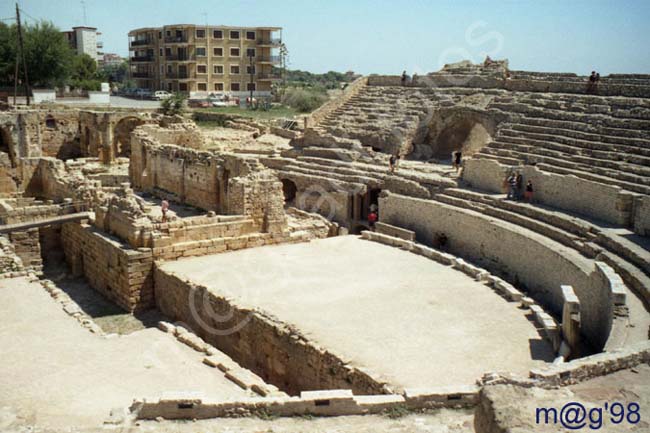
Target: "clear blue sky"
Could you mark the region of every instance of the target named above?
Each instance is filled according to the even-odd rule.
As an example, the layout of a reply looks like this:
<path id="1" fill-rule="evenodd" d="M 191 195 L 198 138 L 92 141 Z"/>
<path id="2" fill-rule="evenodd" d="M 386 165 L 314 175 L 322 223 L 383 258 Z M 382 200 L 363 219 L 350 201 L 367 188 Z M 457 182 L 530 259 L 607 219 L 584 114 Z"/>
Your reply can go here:
<path id="1" fill-rule="evenodd" d="M 438 1 L 408 0 L 86 0 L 87 25 L 98 27 L 103 35 L 104 51 L 128 55 L 127 32 L 133 28 L 179 23 L 206 23 L 217 25 L 249 26 L 272 25 L 284 27 L 283 38 L 290 52 L 290 67 L 316 72 L 353 70 L 360 73 L 399 73 L 403 70 L 420 73 L 436 70 L 443 64 L 465 58 L 481 62 L 488 52 L 492 58 L 509 58 L 511 69 L 587 73 L 594 68 L 602 73 L 650 73 L 650 0 L 522 0 L 518 1 L 458 0 Z M 33 18 L 50 20 L 63 30 L 83 23 L 83 11 L 80 0 L 20 0 L 21 7 Z M 0 0 L 0 19 L 14 15 L 14 1 Z"/>

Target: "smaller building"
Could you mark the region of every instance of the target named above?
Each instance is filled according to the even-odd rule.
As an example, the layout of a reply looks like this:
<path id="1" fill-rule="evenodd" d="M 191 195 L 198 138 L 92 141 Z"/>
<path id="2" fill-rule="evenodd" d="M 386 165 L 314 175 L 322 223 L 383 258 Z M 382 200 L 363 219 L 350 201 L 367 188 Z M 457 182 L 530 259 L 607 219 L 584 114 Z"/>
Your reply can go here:
<path id="1" fill-rule="evenodd" d="M 114 53 L 105 53 L 104 55 L 103 53 L 103 58 L 100 63 L 105 66 L 116 66 L 122 64 L 126 59 Z"/>
<path id="2" fill-rule="evenodd" d="M 71 47 L 75 50 L 77 55 L 87 54 L 98 62 L 102 61 L 104 53 L 102 51 L 103 43 L 97 39 L 102 34 L 96 30 L 98 29 L 93 27 L 79 26 L 80 27 L 75 27 L 70 31 L 63 32 L 66 36 Z"/>

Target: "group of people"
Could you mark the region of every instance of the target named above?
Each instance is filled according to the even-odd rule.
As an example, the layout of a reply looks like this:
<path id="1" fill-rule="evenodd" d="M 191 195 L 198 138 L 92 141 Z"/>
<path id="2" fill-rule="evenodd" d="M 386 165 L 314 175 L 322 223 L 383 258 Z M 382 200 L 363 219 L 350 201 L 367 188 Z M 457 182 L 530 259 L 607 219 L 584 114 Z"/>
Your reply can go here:
<path id="1" fill-rule="evenodd" d="M 533 193 L 534 191 L 532 182 L 529 178 L 524 188 L 523 181 L 523 177 L 520 172 L 511 172 L 504 181 L 504 186 L 507 191 L 507 199 L 514 200 L 523 200 L 529 203 L 533 203 Z"/>
<path id="2" fill-rule="evenodd" d="M 596 94 L 598 91 L 598 86 L 600 79 L 600 74 L 595 71 L 592 71 L 590 76 L 589 77 L 587 85 L 587 93 L 592 94 Z"/>

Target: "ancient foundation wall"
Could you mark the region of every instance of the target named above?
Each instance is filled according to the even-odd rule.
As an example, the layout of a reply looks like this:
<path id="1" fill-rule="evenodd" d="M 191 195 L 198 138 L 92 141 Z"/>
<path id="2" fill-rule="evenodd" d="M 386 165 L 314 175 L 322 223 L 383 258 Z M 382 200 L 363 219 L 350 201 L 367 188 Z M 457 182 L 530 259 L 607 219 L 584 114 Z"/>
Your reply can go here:
<path id="1" fill-rule="evenodd" d="M 79 276 L 83 275 L 92 287 L 128 311 L 134 311 L 148 308 L 154 306 L 152 273 L 153 263 L 151 250 L 135 250 L 114 238 L 104 234 L 88 224 L 68 223 L 62 226 L 61 237 L 66 260 L 72 269 L 73 274 Z"/>
<path id="2" fill-rule="evenodd" d="M 352 389 L 355 394 L 380 394 L 385 392 L 383 386 L 365 373 L 351 367 L 335 355 L 316 346 L 291 327 L 258 311 L 236 305 L 233 300 L 227 299 L 202 287 L 182 280 L 173 274 L 156 268 L 154 272 L 156 305 L 169 318 L 183 322 L 203 339 L 227 354 L 242 366 L 251 370 L 268 383 L 272 383 L 287 393 L 296 394 L 304 390 L 341 389 Z M 217 321 L 225 317 L 230 317 L 227 321 Z"/>
<path id="3" fill-rule="evenodd" d="M 15 254 L 22 260 L 23 265 L 26 270 L 30 270 L 38 273 L 42 272 L 43 264 L 41 254 L 41 249 L 39 239 L 39 231 L 36 227 L 25 231 L 15 232 L 9 233 L 9 239 L 13 245 L 15 250 Z"/>
<path id="4" fill-rule="evenodd" d="M 567 211 L 573 212 L 614 224 L 625 226 L 631 226 L 633 219 L 633 205 L 634 195 L 623 190 L 619 187 L 590 181 L 571 175 L 564 175 L 542 171 L 535 166 L 509 167 L 489 159 L 470 159 L 465 162 L 462 177 L 469 187 L 496 193 L 503 193 L 503 182 L 508 173 L 513 170 L 520 171 L 523 177 L 523 185 L 530 179 L 534 187 L 534 201 Z"/>
<path id="5" fill-rule="evenodd" d="M 517 226 L 471 211 L 432 201 L 391 194 L 380 197 L 379 213 L 380 221 L 415 231 L 418 242 L 429 244 L 436 242 L 436 233 L 443 233 L 447 236 L 449 251 L 456 255 L 463 257 L 493 272 L 501 274 L 516 285 L 524 287 L 528 294 L 543 305 L 557 317 L 561 315 L 563 303 L 560 285 L 572 285 L 582 305 L 582 332 L 599 349 L 603 347 L 609 337 L 612 322 L 611 295 L 610 287 L 600 277 L 593 262 L 562 245 L 540 235 Z"/>

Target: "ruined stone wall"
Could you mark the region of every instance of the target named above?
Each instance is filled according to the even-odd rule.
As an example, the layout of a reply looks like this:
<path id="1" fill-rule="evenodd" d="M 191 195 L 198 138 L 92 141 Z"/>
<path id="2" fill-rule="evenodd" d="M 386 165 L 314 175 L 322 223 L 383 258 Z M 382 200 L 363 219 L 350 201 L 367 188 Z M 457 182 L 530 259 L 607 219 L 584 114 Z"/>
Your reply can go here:
<path id="1" fill-rule="evenodd" d="M 38 274 L 42 273 L 43 264 L 41 256 L 41 249 L 39 241 L 39 231 L 37 228 L 34 228 L 23 231 L 16 231 L 9 234 L 9 239 L 14 247 L 15 253 L 22 261 L 23 265 L 26 270 L 34 271 Z"/>
<path id="2" fill-rule="evenodd" d="M 636 199 L 634 210 L 634 231 L 638 234 L 644 236 L 650 236 L 650 196 L 643 196 Z"/>
<path id="3" fill-rule="evenodd" d="M 385 393 L 384 387 L 365 373 L 351 367 L 334 354 L 316 346 L 290 326 L 266 316 L 261 312 L 238 306 L 230 300 L 209 291 L 205 288 L 182 280 L 173 274 L 155 268 L 156 305 L 165 315 L 173 320 L 181 321 L 206 341 L 232 357 L 236 362 L 260 376 L 265 382 L 274 384 L 287 393 L 296 394 L 304 390 L 341 389 L 352 389 L 355 394 L 376 394 Z M 222 317 L 231 317 L 227 322 L 216 321 L 217 313 Z"/>
<path id="4" fill-rule="evenodd" d="M 625 226 L 631 226 L 633 219 L 633 194 L 624 191 L 619 187 L 595 182 L 570 175 L 563 175 L 543 171 L 534 166 L 514 167 L 505 166 L 495 161 L 481 159 L 465 161 L 462 178 L 470 187 L 497 193 L 503 193 L 503 182 L 509 171 L 516 170 L 522 173 L 524 186 L 529 179 L 533 182 L 535 202 L 541 203 L 567 211 L 581 214 L 610 223 Z"/>
<path id="5" fill-rule="evenodd" d="M 17 171 L 13 165 L 11 161 L 10 157 L 8 153 L 0 153 L 0 196 L 8 196 L 18 191 L 17 178 L 16 173 Z"/>
<path id="6" fill-rule="evenodd" d="M 434 73 L 418 78 L 417 84 L 409 83 L 409 86 L 422 87 L 464 87 L 490 89 L 504 89 L 512 91 L 586 94 L 587 86 L 587 77 L 578 77 L 573 81 L 561 81 L 553 78 L 545 79 L 520 79 L 514 78 L 506 79 L 502 76 L 440 73 Z M 602 96 L 615 96 L 638 97 L 646 98 L 650 97 L 650 86 L 644 85 L 634 85 L 615 81 L 607 82 L 601 81 L 598 88 L 598 94 Z M 387 76 L 376 75 L 368 77 L 368 86 L 401 86 L 401 76 Z"/>
<path id="7" fill-rule="evenodd" d="M 342 106 L 353 97 L 358 94 L 361 89 L 368 84 L 368 77 L 360 77 L 348 85 L 342 95 L 327 102 L 308 116 L 307 125 L 308 127 L 312 127 L 318 124 L 326 117 Z"/>
<path id="8" fill-rule="evenodd" d="M 79 115 L 77 111 L 67 110 L 54 111 L 50 110 L 38 112 L 38 119 L 40 126 L 40 140 L 42 152 L 42 156 L 53 157 L 64 160 L 74 158 L 81 156 L 81 151 L 79 141 Z"/>
<path id="9" fill-rule="evenodd" d="M 507 279 L 524 288 L 530 295 L 558 317 L 561 315 L 563 302 L 560 285 L 572 285 L 582 305 L 582 329 L 585 336 L 598 348 L 602 348 L 607 340 L 613 319 L 611 309 L 610 288 L 596 272 L 594 262 L 550 239 L 512 224 L 471 211 L 432 201 L 391 194 L 380 197 L 379 211 L 380 221 L 415 231 L 417 240 L 427 244 L 434 244 L 438 232 L 444 233 L 448 238 L 448 249 L 454 254 L 467 259 L 495 273 L 500 273 Z"/>
<path id="10" fill-rule="evenodd" d="M 149 308 L 154 305 L 152 272 L 153 264 L 151 250 L 134 250 L 124 243 L 101 232 L 88 224 L 69 223 L 62 225 L 61 236 L 66 260 L 70 266 L 74 275 L 84 276 L 92 287 L 128 311 L 134 311 Z"/>

